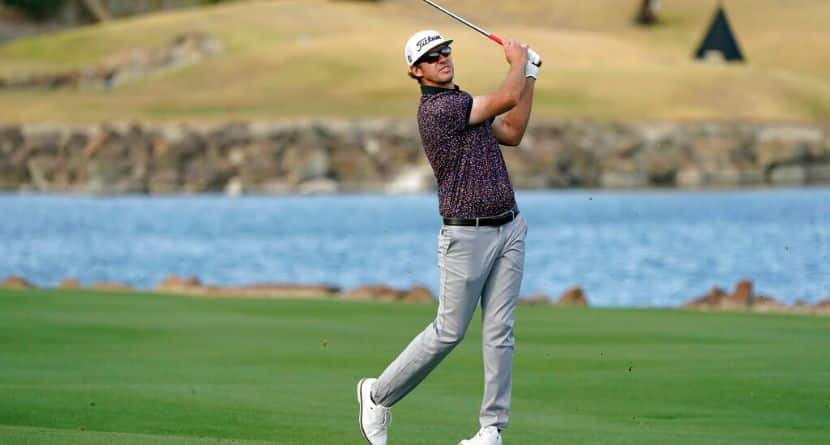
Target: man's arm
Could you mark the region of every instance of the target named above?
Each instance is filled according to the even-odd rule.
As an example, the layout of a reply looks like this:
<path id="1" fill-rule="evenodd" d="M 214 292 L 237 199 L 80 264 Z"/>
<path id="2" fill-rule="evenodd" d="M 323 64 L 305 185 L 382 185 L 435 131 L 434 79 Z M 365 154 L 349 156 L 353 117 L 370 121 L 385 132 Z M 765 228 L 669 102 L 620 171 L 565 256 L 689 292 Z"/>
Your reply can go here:
<path id="1" fill-rule="evenodd" d="M 490 95 L 474 97 L 470 114 L 469 125 L 479 124 L 513 109 L 520 103 L 526 85 L 525 68 L 527 61 L 527 49 L 514 40 L 506 39 L 504 43 L 504 52 L 510 67 L 507 77 L 498 91 Z"/>
<path id="2" fill-rule="evenodd" d="M 533 96 L 536 78 L 528 77 L 517 105 L 510 110 L 506 115 L 500 117 L 493 123 L 492 127 L 495 137 L 500 144 L 510 146 L 515 146 L 519 145 L 524 135 L 528 125 L 532 107 Z"/>

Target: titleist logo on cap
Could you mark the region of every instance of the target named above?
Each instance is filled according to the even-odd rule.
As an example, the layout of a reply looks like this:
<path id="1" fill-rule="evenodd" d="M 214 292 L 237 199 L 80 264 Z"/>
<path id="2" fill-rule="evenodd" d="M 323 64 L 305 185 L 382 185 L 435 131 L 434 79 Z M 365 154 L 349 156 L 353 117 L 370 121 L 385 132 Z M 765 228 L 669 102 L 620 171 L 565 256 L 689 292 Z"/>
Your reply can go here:
<path id="1" fill-rule="evenodd" d="M 429 36 L 425 37 L 417 42 L 417 46 L 419 51 L 426 45 L 431 42 L 436 40 L 440 40 L 441 38 L 442 37 L 435 35 L 437 36 Z"/>

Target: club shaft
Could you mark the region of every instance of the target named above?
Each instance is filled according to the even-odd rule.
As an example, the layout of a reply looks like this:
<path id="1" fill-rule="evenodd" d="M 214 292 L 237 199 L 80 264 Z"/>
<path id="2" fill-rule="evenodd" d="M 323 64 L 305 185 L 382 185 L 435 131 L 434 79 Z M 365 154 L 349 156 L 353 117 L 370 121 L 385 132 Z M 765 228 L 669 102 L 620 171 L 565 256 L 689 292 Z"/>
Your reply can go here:
<path id="1" fill-rule="evenodd" d="M 496 37 L 480 27 L 474 24 L 462 17 L 456 14 L 437 4 L 430 0 L 423 0 L 423 1 L 460 22 L 466 25 L 487 37 L 492 39 L 491 36 Z M 498 39 L 497 43 L 501 43 L 501 39 Z"/>
<path id="2" fill-rule="evenodd" d="M 450 11 L 438 4 L 430 0 L 422 0 L 426 3 L 458 21 L 487 37 L 491 40 L 503 46 L 504 44 L 503 40 L 498 36 L 489 32 L 458 15 Z M 540 66 L 542 62 L 540 57 L 534 51 L 529 49 L 528 51 L 532 61 L 535 65 Z"/>

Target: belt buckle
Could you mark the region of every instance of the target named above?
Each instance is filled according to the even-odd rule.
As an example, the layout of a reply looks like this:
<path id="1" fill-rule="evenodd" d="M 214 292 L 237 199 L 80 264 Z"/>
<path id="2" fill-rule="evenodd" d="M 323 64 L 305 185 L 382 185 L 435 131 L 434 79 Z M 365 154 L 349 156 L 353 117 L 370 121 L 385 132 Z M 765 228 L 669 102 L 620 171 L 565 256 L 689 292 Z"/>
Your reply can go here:
<path id="1" fill-rule="evenodd" d="M 479 228 L 479 223 L 480 219 L 481 218 L 477 217 L 475 219 L 476 224 L 475 227 L 478 228 Z"/>

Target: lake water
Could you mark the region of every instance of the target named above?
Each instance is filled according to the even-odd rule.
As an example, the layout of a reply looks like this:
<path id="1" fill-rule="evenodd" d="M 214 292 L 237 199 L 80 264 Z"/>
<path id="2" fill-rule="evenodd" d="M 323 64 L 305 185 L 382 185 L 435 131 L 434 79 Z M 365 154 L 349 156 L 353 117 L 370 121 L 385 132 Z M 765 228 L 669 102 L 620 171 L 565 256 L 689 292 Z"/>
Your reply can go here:
<path id="1" fill-rule="evenodd" d="M 419 283 L 437 291 L 437 199 L 432 195 L 391 196 L 363 195 L 266 197 L 185 196 L 181 197 L 95 197 L 0 194 L 0 278 L 17 274 L 40 286 L 54 286 L 68 276 L 87 284 L 98 281 L 119 281 L 148 290 L 169 274 L 198 276 L 204 283 L 226 285 L 262 282 L 327 283 L 347 288 L 376 282 L 404 288 Z M 708 291 L 714 285 L 731 288 L 738 279 L 752 278 L 758 291 L 791 303 L 798 299 L 813 302 L 830 297 L 830 188 L 712 192 L 635 192 L 571 191 L 519 192 L 516 199 L 529 224 L 523 296 L 541 291 L 555 298 L 570 286 L 581 284 L 593 306 L 674 306 Z"/>

